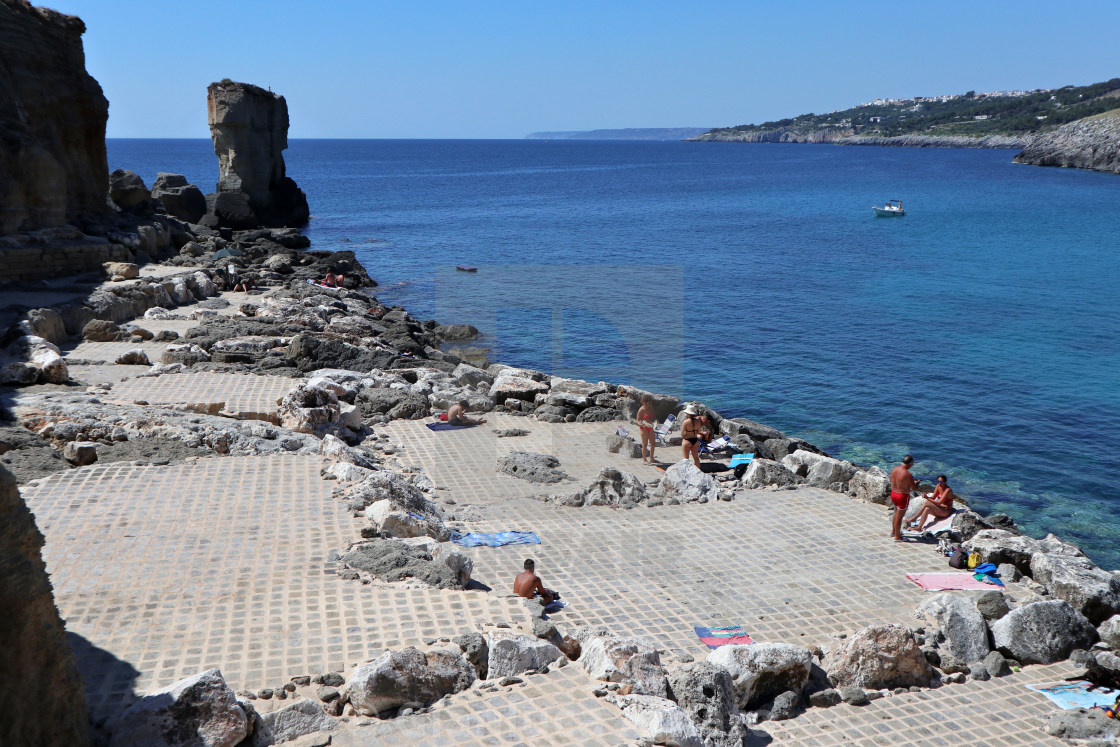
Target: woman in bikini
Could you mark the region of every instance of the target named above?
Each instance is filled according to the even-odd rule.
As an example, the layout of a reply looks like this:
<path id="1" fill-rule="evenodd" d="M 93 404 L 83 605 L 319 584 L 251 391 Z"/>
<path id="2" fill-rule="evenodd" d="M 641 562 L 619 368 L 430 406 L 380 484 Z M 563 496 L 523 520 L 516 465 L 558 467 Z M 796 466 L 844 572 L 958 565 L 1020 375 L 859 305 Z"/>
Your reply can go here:
<path id="1" fill-rule="evenodd" d="M 909 531 L 920 532 L 928 516 L 932 516 L 936 519 L 944 518 L 950 515 L 953 509 L 953 503 L 956 498 L 955 494 L 949 486 L 945 475 L 938 475 L 937 484 L 933 492 L 925 495 L 925 502 L 921 510 L 913 519 L 908 526 Z"/>
<path id="2" fill-rule="evenodd" d="M 655 442 L 654 425 L 655 421 L 652 404 L 652 396 L 644 393 L 641 398 L 641 405 L 636 415 L 636 420 L 640 430 L 642 447 L 643 463 L 655 464 L 654 456 Z"/>
<path id="3" fill-rule="evenodd" d="M 685 460 L 691 458 L 697 468 L 701 468 L 698 452 L 698 443 L 700 439 L 700 424 L 697 411 L 694 406 L 690 405 L 683 410 L 686 417 L 682 420 L 681 426 L 682 440 L 682 455 Z"/>

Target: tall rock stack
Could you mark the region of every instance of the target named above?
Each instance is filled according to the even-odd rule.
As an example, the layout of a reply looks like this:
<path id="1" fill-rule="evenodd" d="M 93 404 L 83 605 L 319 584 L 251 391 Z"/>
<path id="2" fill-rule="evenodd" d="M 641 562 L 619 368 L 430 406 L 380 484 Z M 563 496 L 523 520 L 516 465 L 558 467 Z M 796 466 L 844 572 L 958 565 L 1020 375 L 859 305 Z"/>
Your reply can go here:
<path id="1" fill-rule="evenodd" d="M 41 555 L 44 538 L 36 526 L 34 517 L 20 496 L 14 476 L 0 465 L 0 610 L 0 704 L 0 745 L 89 745 L 90 735 L 85 699 L 73 652 L 67 643 L 64 627 L 54 602 L 51 585 Z"/>
<path id="2" fill-rule="evenodd" d="M 81 37 L 86 28 L 81 19 L 31 5 L 24 0 L 0 0 L 0 235 L 28 229 L 59 226 L 83 214 L 104 213 L 106 206 L 108 175 L 105 142 L 108 103 L 98 83 L 86 72 Z"/>
<path id="3" fill-rule="evenodd" d="M 209 211 L 217 225 L 238 229 L 272 226 L 299 227 L 309 220 L 309 210 L 306 197 L 293 180 L 287 177 L 282 151 L 287 148 L 288 112 L 284 97 L 253 85 L 225 80 L 210 85 L 207 90 L 208 118 L 216 155 L 219 159 L 219 180 L 216 194 L 208 197 Z"/>

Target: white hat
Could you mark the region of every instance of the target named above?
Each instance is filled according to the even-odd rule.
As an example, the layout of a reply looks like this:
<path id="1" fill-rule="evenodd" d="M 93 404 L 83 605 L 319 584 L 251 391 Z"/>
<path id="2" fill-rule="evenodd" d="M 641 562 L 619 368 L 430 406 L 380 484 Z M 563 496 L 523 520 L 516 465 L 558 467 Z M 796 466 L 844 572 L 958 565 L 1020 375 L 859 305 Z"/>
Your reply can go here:
<path id="1" fill-rule="evenodd" d="M 683 412 L 688 415 L 695 415 L 700 414 L 694 404 L 689 404 L 684 408 Z"/>

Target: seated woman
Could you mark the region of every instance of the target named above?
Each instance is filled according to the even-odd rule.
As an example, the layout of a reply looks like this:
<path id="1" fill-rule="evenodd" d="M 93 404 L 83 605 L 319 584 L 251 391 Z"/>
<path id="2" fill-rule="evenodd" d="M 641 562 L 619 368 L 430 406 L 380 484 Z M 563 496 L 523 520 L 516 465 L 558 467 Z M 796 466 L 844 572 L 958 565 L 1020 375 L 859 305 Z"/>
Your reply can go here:
<path id="1" fill-rule="evenodd" d="M 332 272 L 328 271 L 323 281 L 323 285 L 331 287 L 344 287 L 345 277 L 343 274 L 336 275 Z"/>
<path id="2" fill-rule="evenodd" d="M 908 531 L 921 531 L 926 519 L 931 516 L 937 520 L 949 516 L 953 511 L 953 502 L 957 498 L 949 486 L 945 475 L 938 475 L 937 484 L 933 492 L 925 495 L 925 503 L 919 512 L 908 525 Z"/>

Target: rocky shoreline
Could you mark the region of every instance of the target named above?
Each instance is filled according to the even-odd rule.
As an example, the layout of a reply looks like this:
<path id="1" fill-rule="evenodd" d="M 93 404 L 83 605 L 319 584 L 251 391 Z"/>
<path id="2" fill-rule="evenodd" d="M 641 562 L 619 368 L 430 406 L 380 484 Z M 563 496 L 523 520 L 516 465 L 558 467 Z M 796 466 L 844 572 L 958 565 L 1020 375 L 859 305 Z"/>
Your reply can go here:
<path id="1" fill-rule="evenodd" d="M 990 135 L 979 137 L 940 135 L 919 135 L 883 136 L 857 135 L 851 128 L 828 128 L 810 131 L 792 130 L 776 130 L 749 132 L 724 131 L 708 133 L 688 140 L 699 142 L 789 143 L 829 144 L 842 145 L 869 145 L 895 147 L 984 148 L 1022 148 L 1031 142 L 1031 138 L 1005 135 Z"/>
<path id="2" fill-rule="evenodd" d="M 1120 174 L 1120 109 L 1070 123 L 1051 132 L 1034 137 L 1015 158 L 1015 162 L 1034 165 L 1079 168 Z"/>

